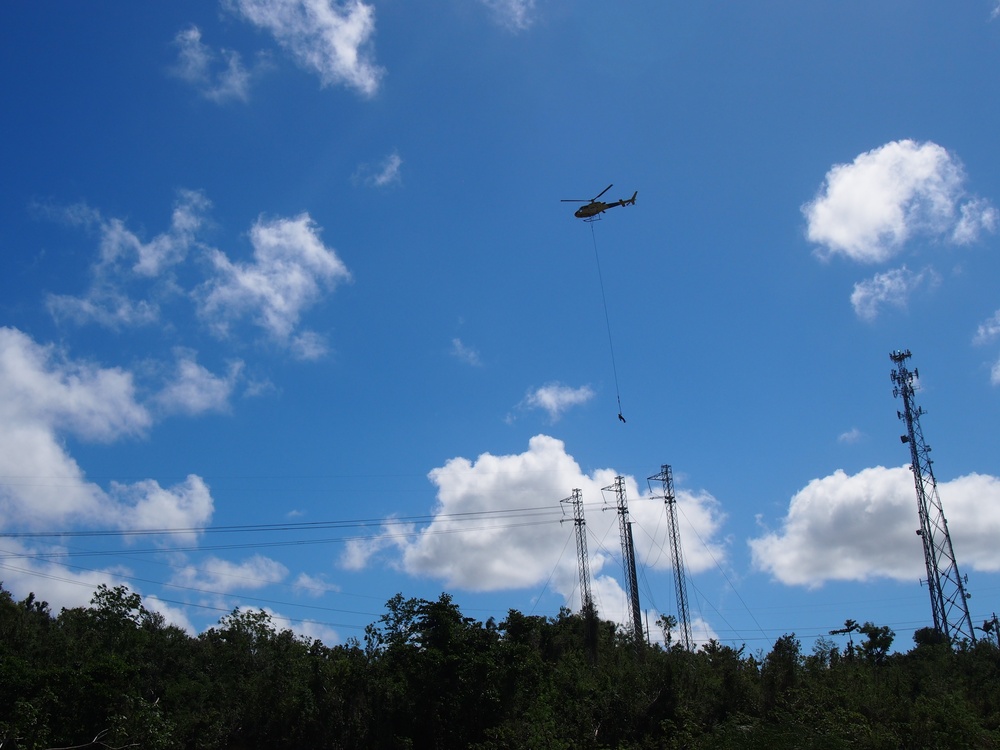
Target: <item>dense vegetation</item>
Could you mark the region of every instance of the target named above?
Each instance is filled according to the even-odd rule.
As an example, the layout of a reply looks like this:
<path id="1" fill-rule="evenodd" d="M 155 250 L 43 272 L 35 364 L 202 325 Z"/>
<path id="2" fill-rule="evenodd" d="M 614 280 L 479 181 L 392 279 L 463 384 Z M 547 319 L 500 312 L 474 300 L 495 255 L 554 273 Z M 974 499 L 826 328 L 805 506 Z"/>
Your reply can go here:
<path id="1" fill-rule="evenodd" d="M 265 612 L 237 610 L 195 638 L 143 608 L 140 597 L 124 588 L 99 588 L 89 608 L 63 609 L 57 616 L 32 596 L 19 602 L 0 587 L 0 746 L 4 748 L 130 747 L 147 748 L 610 748 L 1000 748 L 1000 651 L 989 642 L 955 650 L 920 630 L 909 653 L 890 653 L 893 635 L 887 627 L 848 625 L 860 641 L 844 650 L 821 638 L 807 655 L 793 634 L 780 637 L 769 654 L 755 656 L 712 641 L 696 653 L 637 645 L 605 621 L 588 630 L 582 617 L 563 610 L 555 619 L 510 612 L 502 623 L 466 618 L 446 594 L 433 601 L 393 597 L 380 620 L 367 629 L 364 640 L 331 647 L 275 628 Z"/>

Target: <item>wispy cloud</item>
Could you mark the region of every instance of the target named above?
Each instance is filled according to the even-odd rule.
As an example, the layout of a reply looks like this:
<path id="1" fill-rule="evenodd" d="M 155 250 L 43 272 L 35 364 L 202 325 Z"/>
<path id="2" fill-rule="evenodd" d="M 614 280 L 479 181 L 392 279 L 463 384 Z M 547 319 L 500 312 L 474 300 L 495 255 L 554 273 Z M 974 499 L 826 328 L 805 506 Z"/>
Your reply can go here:
<path id="1" fill-rule="evenodd" d="M 215 557 L 210 557 L 202 561 L 197 565 L 186 565 L 179 569 L 172 579 L 173 584 L 221 593 L 242 590 L 255 590 L 284 580 L 288 574 L 288 570 L 283 564 L 259 554 L 256 554 L 238 563 Z"/>
<path id="2" fill-rule="evenodd" d="M 90 288 L 81 296 L 52 294 L 47 297 L 47 308 L 56 318 L 81 324 L 94 323 L 111 328 L 128 327 L 153 323 L 159 319 L 161 300 L 178 292 L 168 272 L 186 259 L 191 249 L 197 245 L 196 235 L 205 222 L 205 215 L 212 204 L 200 191 L 180 190 L 174 205 L 169 229 L 145 242 L 119 218 L 104 219 L 97 210 L 80 205 L 66 209 L 64 219 L 72 223 L 97 228 L 100 239 L 97 259 L 91 266 Z M 140 289 L 138 296 L 132 291 Z"/>
<path id="3" fill-rule="evenodd" d="M 453 338 L 451 352 L 452 356 L 467 364 L 475 367 L 479 367 L 483 365 L 480 355 L 478 351 L 465 345 L 459 338 Z"/>
<path id="4" fill-rule="evenodd" d="M 1000 310 L 997 310 L 992 317 L 988 319 L 979 325 L 973 340 L 974 344 L 981 345 L 989 343 L 995 340 L 1000 334 Z"/>
<path id="5" fill-rule="evenodd" d="M 534 23 L 536 0 L 480 0 L 492 13 L 497 22 L 511 31 L 524 31 Z"/>
<path id="6" fill-rule="evenodd" d="M 984 321 L 978 326 L 977 331 L 973 339 L 973 344 L 978 345 L 986 345 L 996 340 L 1000 335 L 1000 310 L 997 310 L 991 317 Z M 992 385 L 1000 385 L 1000 359 L 992 365 L 990 372 L 990 381 Z"/>
<path id="7" fill-rule="evenodd" d="M 521 403 L 522 408 L 541 409 L 547 412 L 552 421 L 558 420 L 565 411 L 574 406 L 581 405 L 592 399 L 595 393 L 591 387 L 586 385 L 575 388 L 557 382 L 553 382 L 529 392 Z"/>
<path id="8" fill-rule="evenodd" d="M 353 181 L 367 186 L 380 188 L 402 183 L 400 170 L 403 162 L 398 153 L 394 151 L 376 164 L 363 163 L 357 168 L 352 176 Z"/>
<path id="9" fill-rule="evenodd" d="M 199 312 L 216 332 L 226 336 L 233 321 L 249 317 L 275 340 L 305 359 L 314 359 L 325 352 L 325 341 L 317 333 L 297 330 L 302 312 L 318 301 L 323 291 L 351 279 L 351 274 L 335 252 L 321 242 L 319 229 L 306 213 L 291 219 L 258 220 L 251 229 L 250 240 L 253 247 L 253 261 L 246 263 L 231 261 L 222 251 L 214 250 L 208 253 L 215 275 L 198 290 Z"/>
<path id="10" fill-rule="evenodd" d="M 300 573 L 293 585 L 294 591 L 316 598 L 330 592 L 335 592 L 340 590 L 339 586 L 328 583 L 322 576 L 312 576 L 306 573 Z"/>
<path id="11" fill-rule="evenodd" d="M 120 219 L 104 219 L 97 211 L 78 206 L 68 210 L 62 219 L 97 230 L 100 239 L 97 259 L 91 264 L 91 285 L 83 295 L 51 294 L 46 303 L 54 318 L 78 324 L 93 323 L 119 329 L 160 322 L 162 305 L 173 304 L 193 305 L 211 332 L 223 338 L 232 336 L 236 324 L 246 319 L 265 332 L 267 337 L 300 360 L 318 359 L 329 350 L 324 335 L 302 328 L 302 316 L 336 286 L 352 279 L 349 271 L 333 249 L 323 244 L 320 229 L 306 213 L 290 218 L 258 219 L 248 233 L 254 256 L 247 262 L 233 260 L 223 251 L 200 242 L 199 234 L 206 221 L 210 202 L 200 191 L 180 190 L 168 230 L 145 242 Z M 197 366 L 187 362 L 182 373 L 184 384 L 160 395 L 178 406 L 194 395 Z M 232 373 L 215 380 L 215 387 L 232 382 Z M 202 373 L 201 387 L 213 383 Z M 192 400 L 182 410 L 197 408 Z M 188 258 L 195 247 L 198 251 L 194 259 Z M 45 211 L 56 216 L 54 208 Z"/>
<path id="12" fill-rule="evenodd" d="M 251 73 L 244 65 L 238 52 L 222 49 L 217 53 L 202 41 L 201 30 L 193 25 L 175 35 L 174 43 L 178 50 L 178 61 L 171 71 L 179 78 L 194 86 L 206 98 L 218 104 L 233 100 L 248 101 Z"/>
<path id="13" fill-rule="evenodd" d="M 371 60 L 371 48 L 375 30 L 375 6 L 356 0 L 337 2 L 330 0 L 225 0 L 226 5 L 249 22 L 271 33 L 280 45 L 290 52 L 300 66 L 319 75 L 322 85 L 346 85 L 367 96 L 374 96 L 385 71 Z"/>
<path id="14" fill-rule="evenodd" d="M 915 291 L 924 286 L 936 286 L 940 281 L 940 276 L 929 267 L 918 273 L 904 267 L 876 274 L 872 278 L 856 283 L 851 296 L 851 303 L 857 316 L 867 321 L 874 321 L 887 304 L 905 310 L 910 297 Z"/>
<path id="15" fill-rule="evenodd" d="M 849 444 L 856 444 L 864 438 L 864 434 L 856 427 L 843 433 L 838 436 L 838 442 Z"/>
<path id="16" fill-rule="evenodd" d="M 234 361 L 229 364 L 227 373 L 223 376 L 216 375 L 196 362 L 196 352 L 181 349 L 175 352 L 177 358 L 174 371 L 165 386 L 155 395 L 153 400 L 164 414 L 172 414 L 177 413 L 192 416 L 212 411 L 228 411 L 230 403 L 229 399 L 244 367 L 243 361 Z"/>

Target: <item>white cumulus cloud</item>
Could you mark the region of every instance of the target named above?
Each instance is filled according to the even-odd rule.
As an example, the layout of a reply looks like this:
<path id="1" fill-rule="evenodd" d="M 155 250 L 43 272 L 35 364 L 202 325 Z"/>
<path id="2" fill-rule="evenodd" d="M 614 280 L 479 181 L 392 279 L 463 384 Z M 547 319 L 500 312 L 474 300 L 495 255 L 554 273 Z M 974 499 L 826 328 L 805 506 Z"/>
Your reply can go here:
<path id="1" fill-rule="evenodd" d="M 24 545 L 15 539 L 4 539 L 2 551 L 2 561 L 3 587 L 20 600 L 32 592 L 41 594 L 40 581 L 44 580 L 44 596 L 38 597 L 49 602 L 54 612 L 61 608 L 87 607 L 97 587 L 103 584 L 110 586 L 129 585 L 116 567 L 85 569 L 66 567 L 64 558 L 51 548 L 38 548 Z"/>
<path id="2" fill-rule="evenodd" d="M 810 482 L 792 498 L 779 530 L 769 531 L 749 541 L 755 566 L 785 584 L 813 587 L 835 580 L 862 581 L 883 578 L 912 581 L 926 576 L 921 541 L 914 531 L 919 527 L 914 482 L 909 467 L 887 468 L 879 466 L 850 475 L 842 471 Z M 987 475 L 973 474 L 938 484 L 938 491 L 948 522 L 958 562 L 962 570 L 1000 571 L 1000 551 L 995 542 L 1000 530 L 1000 479 Z"/>
<path id="3" fill-rule="evenodd" d="M 924 235 L 960 244 L 972 242 L 985 230 L 993 231 L 997 225 L 998 211 L 983 199 L 967 196 L 964 187 L 966 176 L 962 163 L 944 148 L 932 142 L 917 143 L 911 139 L 891 142 L 856 157 L 852 163 L 836 165 L 830 169 L 815 199 L 801 208 L 808 222 L 807 237 L 822 248 L 825 256 L 840 254 L 862 263 L 881 263 L 898 254 L 908 240 L 917 235 Z"/>
<path id="4" fill-rule="evenodd" d="M 154 480 L 150 479 L 128 484 L 112 482 L 109 495 L 115 502 L 119 526 L 130 529 L 182 529 L 186 531 L 173 534 L 172 539 L 193 540 L 210 521 L 214 510 L 214 504 L 209 488 L 202 478 L 192 474 L 183 481 L 169 488 L 163 488 Z"/>
<path id="5" fill-rule="evenodd" d="M 625 616 L 624 595 L 620 586 L 621 570 L 617 514 L 601 511 L 607 501 L 614 507 L 615 496 L 606 497 L 601 489 L 614 483 L 615 472 L 608 468 L 585 475 L 560 440 L 544 435 L 533 436 L 525 452 L 513 455 L 481 454 L 474 462 L 462 457 L 451 459 L 428 475 L 438 490 L 433 521 L 419 528 L 388 525 L 367 544 L 358 541 L 346 552 L 342 563 L 356 570 L 372 563 L 374 552 L 393 551 L 393 563 L 412 575 L 440 579 L 449 588 L 485 591 L 534 587 L 545 581 L 572 606 L 579 607 L 579 577 L 572 524 L 559 523 L 568 511 L 562 500 L 579 487 L 583 494 L 594 599 L 603 616 L 622 621 Z M 687 570 L 694 575 L 727 558 L 725 546 L 717 539 L 724 517 L 715 499 L 706 493 L 676 492 Z M 635 478 L 625 477 L 638 564 L 648 569 L 667 570 L 670 564 L 663 502 L 639 491 Z"/>
<path id="6" fill-rule="evenodd" d="M 209 522 L 214 508 L 210 492 L 201 479 L 193 475 L 174 487 L 162 488 L 154 479 L 127 484 L 113 483 L 108 491 L 91 482 L 68 451 L 65 438 L 70 436 L 87 441 L 107 442 L 144 435 L 153 422 L 149 410 L 138 402 L 133 374 L 118 368 L 106 368 L 88 361 L 75 360 L 52 345 L 40 345 L 18 329 L 0 327 L 0 417 L 5 427 L 0 433 L 0 475 L 6 478 L 0 489 L 0 527 L 54 528 L 74 523 L 122 528 L 201 528 Z"/>

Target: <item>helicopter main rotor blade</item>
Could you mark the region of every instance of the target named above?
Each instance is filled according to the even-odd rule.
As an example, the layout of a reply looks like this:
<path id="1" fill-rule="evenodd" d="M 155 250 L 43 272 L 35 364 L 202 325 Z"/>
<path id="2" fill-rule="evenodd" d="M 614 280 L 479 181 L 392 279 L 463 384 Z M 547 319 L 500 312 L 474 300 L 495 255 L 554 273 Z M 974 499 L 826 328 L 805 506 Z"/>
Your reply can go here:
<path id="1" fill-rule="evenodd" d="M 605 194 L 613 185 L 614 184 L 610 184 L 593 199 L 593 201 L 595 201 Z"/>
<path id="2" fill-rule="evenodd" d="M 575 202 L 586 203 L 593 202 L 588 199 L 561 199 L 560 203 L 561 202 Z"/>

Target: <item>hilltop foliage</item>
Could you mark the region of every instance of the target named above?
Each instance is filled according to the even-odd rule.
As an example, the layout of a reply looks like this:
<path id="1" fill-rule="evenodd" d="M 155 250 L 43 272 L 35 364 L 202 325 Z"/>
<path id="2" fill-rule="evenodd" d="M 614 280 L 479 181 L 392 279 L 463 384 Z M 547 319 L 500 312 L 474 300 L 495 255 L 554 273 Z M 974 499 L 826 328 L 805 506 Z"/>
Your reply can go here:
<path id="1" fill-rule="evenodd" d="M 331 647 L 276 628 L 266 612 L 238 609 L 195 638 L 165 622 L 128 589 L 100 587 L 88 608 L 64 609 L 56 615 L 33 595 L 20 602 L 0 587 L 0 748 L 24 750 L 83 747 L 213 750 L 217 748 L 567 748 L 911 748 L 1000 748 L 1000 651 L 989 642 L 954 650 L 933 638 L 933 631 L 919 631 L 909 653 L 890 653 L 893 631 L 868 623 L 855 629 L 861 642 L 844 649 L 821 638 L 807 655 L 793 633 L 779 638 L 768 655 L 755 655 L 712 641 L 694 653 L 635 644 L 609 621 L 588 630 L 584 618 L 563 609 L 554 619 L 510 611 L 503 623 L 466 618 L 447 594 L 434 601 L 395 596 L 361 640 Z"/>

